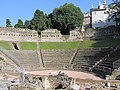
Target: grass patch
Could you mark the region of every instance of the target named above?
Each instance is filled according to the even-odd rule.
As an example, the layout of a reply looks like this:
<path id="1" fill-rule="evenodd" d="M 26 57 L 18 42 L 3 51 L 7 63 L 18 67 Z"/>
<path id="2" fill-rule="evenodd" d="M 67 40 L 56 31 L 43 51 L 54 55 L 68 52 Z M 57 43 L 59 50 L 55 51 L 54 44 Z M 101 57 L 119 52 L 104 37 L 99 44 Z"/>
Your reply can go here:
<path id="1" fill-rule="evenodd" d="M 20 44 L 20 49 L 23 50 L 36 50 L 37 48 L 36 43 L 34 42 L 20 42 L 19 46 Z"/>
<path id="2" fill-rule="evenodd" d="M 84 49 L 88 48 L 92 48 L 93 46 L 96 42 L 97 41 L 89 40 L 85 40 L 87 41 L 82 41 L 80 44 L 79 48 L 84 48 Z"/>
<path id="3" fill-rule="evenodd" d="M 120 39 L 109 39 L 105 40 L 87 40 L 79 42 L 40 42 L 40 44 L 39 44 L 41 49 L 44 50 L 69 50 L 77 48 L 79 45 L 79 48 L 84 48 L 82 49 L 91 48 L 97 48 L 101 47 L 99 48 L 104 47 L 111 47 L 120 46 Z M 37 48 L 36 43 L 34 42 L 20 42 L 20 49 L 23 50 L 36 50 Z"/>
<path id="4" fill-rule="evenodd" d="M 78 47 L 79 43 L 80 42 L 41 42 L 40 44 L 40 48 L 44 50 L 59 50 L 66 49 L 64 50 L 69 49 L 74 49 Z"/>
<path id="5" fill-rule="evenodd" d="M 120 46 L 120 39 L 108 39 L 104 40 L 90 40 L 82 41 L 80 45 L 80 48 L 92 48 L 95 47 L 93 48 L 106 47 L 111 47 Z"/>
<path id="6" fill-rule="evenodd" d="M 41 49 L 46 50 L 63 50 L 61 49 L 65 50 L 74 49 L 78 47 L 79 45 L 79 48 L 85 48 L 83 49 L 88 48 L 92 48 L 107 47 L 111 47 L 120 46 L 120 39 L 107 39 L 105 40 L 89 40 L 78 42 L 40 42 L 40 44 L 39 44 Z M 37 50 L 36 42 L 19 42 L 20 50 Z M 12 50 L 12 48 L 9 43 L 9 42 L 4 41 L 0 41 L 0 47 L 3 49 L 8 50 Z"/>
<path id="7" fill-rule="evenodd" d="M 120 46 L 120 39 L 106 39 L 108 40 L 103 40 L 95 41 L 97 42 L 93 44 L 93 47 L 111 47 Z"/>
<path id="8" fill-rule="evenodd" d="M 6 50 L 12 50 L 11 46 L 10 46 L 9 42 L 1 41 L 0 42 L 0 48 Z"/>

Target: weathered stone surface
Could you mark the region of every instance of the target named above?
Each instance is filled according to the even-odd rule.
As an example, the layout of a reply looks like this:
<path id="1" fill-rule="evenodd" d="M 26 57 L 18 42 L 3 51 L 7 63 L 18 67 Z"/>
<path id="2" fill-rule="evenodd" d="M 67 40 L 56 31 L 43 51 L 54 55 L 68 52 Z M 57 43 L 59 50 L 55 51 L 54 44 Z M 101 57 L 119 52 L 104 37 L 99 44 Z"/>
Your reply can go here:
<path id="1" fill-rule="evenodd" d="M 38 39 L 38 35 L 37 31 L 33 30 L 18 28 L 4 27 L 0 27 L 0 40 L 5 41 L 32 41 L 32 42 L 40 40 Z"/>

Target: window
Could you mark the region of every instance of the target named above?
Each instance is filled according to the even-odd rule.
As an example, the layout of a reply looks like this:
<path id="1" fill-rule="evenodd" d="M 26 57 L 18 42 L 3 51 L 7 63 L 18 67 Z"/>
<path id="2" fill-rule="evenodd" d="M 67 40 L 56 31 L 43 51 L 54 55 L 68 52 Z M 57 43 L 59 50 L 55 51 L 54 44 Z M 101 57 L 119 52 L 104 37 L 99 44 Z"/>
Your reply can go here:
<path id="1" fill-rule="evenodd" d="M 110 22 L 110 19 L 108 19 L 108 22 Z"/>
<path id="2" fill-rule="evenodd" d="M 97 21 L 100 23 L 102 23 L 102 20 Z"/>

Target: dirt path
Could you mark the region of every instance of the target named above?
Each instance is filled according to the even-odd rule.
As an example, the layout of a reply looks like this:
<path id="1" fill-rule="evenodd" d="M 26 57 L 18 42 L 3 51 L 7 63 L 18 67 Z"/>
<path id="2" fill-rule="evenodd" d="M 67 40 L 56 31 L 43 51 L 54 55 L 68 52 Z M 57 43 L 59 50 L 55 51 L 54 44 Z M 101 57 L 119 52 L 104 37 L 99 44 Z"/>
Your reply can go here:
<path id="1" fill-rule="evenodd" d="M 52 75 L 56 75 L 61 71 L 61 73 L 65 73 L 66 74 L 70 77 L 74 78 L 87 79 L 98 80 L 102 80 L 102 79 L 92 74 L 82 72 L 72 71 L 71 71 L 57 70 L 45 70 L 41 71 L 35 71 L 29 72 L 29 74 L 36 75 L 45 76 Z"/>

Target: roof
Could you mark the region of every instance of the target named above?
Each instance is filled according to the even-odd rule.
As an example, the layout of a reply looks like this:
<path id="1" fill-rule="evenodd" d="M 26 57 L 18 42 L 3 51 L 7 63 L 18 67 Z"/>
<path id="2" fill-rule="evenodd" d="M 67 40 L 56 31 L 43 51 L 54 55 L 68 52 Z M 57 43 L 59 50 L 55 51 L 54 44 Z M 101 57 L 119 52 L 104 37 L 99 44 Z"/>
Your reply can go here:
<path id="1" fill-rule="evenodd" d="M 105 11 L 106 9 L 105 7 L 105 9 L 93 8 L 89 10 L 92 11 Z"/>

